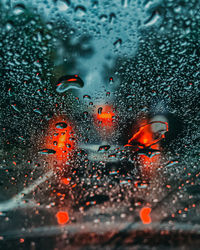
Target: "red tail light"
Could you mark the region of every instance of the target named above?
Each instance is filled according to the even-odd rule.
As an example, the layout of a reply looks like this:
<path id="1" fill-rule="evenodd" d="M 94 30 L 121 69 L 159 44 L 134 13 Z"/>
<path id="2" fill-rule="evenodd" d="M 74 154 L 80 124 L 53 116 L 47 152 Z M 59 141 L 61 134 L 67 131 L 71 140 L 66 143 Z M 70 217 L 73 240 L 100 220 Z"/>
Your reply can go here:
<path id="1" fill-rule="evenodd" d="M 138 142 L 146 147 L 150 146 L 155 144 L 165 137 L 165 132 L 169 131 L 168 130 L 168 123 L 166 122 L 158 121 L 154 121 L 140 127 L 139 131 L 135 133 L 132 137 L 128 142 L 128 144 L 130 144 L 135 141 Z M 154 125 L 155 124 L 162 124 L 165 126 L 164 133 L 157 133 L 157 134 L 153 132 L 152 125 Z"/>
<path id="2" fill-rule="evenodd" d="M 70 154 L 71 154 L 75 147 L 75 143 L 74 134 L 72 127 L 66 118 L 62 116 L 57 116 L 59 117 L 54 117 L 49 123 L 47 134 L 45 138 L 45 143 L 44 147 L 48 149 L 51 149 L 55 151 L 54 158 L 55 156 L 56 160 L 69 159 Z"/>
<path id="3" fill-rule="evenodd" d="M 144 175 L 150 177 L 151 175 L 154 171 L 160 164 L 161 157 L 160 152 L 161 148 L 159 143 L 161 139 L 165 138 L 165 134 L 168 130 L 168 124 L 167 122 L 159 121 L 154 121 L 147 123 L 139 128 L 139 129 L 132 137 L 125 146 L 129 146 L 138 145 L 138 149 L 139 161 L 142 168 L 141 170 Z M 150 175 L 150 171 L 151 169 L 151 173 Z"/>

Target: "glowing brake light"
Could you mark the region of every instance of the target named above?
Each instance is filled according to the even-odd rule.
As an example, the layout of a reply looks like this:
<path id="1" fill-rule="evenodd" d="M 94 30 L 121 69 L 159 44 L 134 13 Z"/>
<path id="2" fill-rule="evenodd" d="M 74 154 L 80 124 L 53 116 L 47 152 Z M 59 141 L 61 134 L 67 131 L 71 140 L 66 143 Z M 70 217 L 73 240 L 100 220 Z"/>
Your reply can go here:
<path id="1" fill-rule="evenodd" d="M 64 159 L 68 159 L 70 154 L 75 147 L 75 143 L 73 135 L 73 131 L 72 127 L 64 117 L 60 116 L 53 118 L 50 122 L 48 128 L 47 135 L 45 138 L 45 144 L 43 147 L 54 151 L 53 157 L 55 157 L 57 161 L 58 160 Z"/>
<path id="2" fill-rule="evenodd" d="M 134 150 L 138 152 L 138 158 L 141 168 L 142 175 L 149 178 L 154 176 L 155 170 L 159 167 L 161 159 L 161 147 L 159 143 L 164 137 L 165 139 L 165 134 L 168 130 L 168 123 L 164 121 L 156 120 L 147 123 L 139 128 L 139 129 L 132 137 L 125 146 L 129 146 L 134 148 Z"/>
<path id="3" fill-rule="evenodd" d="M 98 111 L 96 118 L 97 118 L 97 121 L 100 126 L 101 127 L 108 128 L 108 129 L 113 127 L 113 120 L 115 116 L 114 111 L 113 113 L 113 108 L 111 106 L 107 105 L 104 106 L 99 108 Z"/>
<path id="4" fill-rule="evenodd" d="M 167 122 L 157 121 L 153 121 L 141 127 L 140 128 L 138 132 L 136 132 L 128 142 L 128 145 L 126 146 L 130 146 L 134 141 L 139 143 L 147 147 L 157 143 L 158 142 L 165 137 L 165 132 L 169 131 L 168 130 L 168 124 Z M 165 127 L 162 132 L 161 130 L 158 134 L 157 132 L 157 137 L 155 137 L 155 133 L 153 131 L 152 126 L 156 124 L 161 124 Z"/>

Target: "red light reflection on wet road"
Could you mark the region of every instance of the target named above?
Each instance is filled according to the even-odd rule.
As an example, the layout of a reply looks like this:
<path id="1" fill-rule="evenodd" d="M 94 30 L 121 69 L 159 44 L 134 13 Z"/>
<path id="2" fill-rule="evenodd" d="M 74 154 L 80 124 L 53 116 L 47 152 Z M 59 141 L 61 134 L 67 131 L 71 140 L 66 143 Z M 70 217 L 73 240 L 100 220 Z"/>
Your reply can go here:
<path id="1" fill-rule="evenodd" d="M 150 215 L 151 211 L 151 208 L 147 207 L 143 207 L 140 211 L 140 217 L 143 224 L 150 224 L 151 223 L 151 219 Z"/>

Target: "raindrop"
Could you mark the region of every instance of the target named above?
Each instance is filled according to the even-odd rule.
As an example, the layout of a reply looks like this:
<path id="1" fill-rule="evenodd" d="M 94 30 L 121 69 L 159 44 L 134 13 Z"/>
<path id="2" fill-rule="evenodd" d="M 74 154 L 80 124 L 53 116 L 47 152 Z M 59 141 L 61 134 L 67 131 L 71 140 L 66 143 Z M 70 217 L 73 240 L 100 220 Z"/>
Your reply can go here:
<path id="1" fill-rule="evenodd" d="M 113 84 L 114 81 L 113 77 L 110 77 L 109 79 L 109 83 L 112 84 Z"/>
<path id="2" fill-rule="evenodd" d="M 20 111 L 19 107 L 15 104 L 11 104 L 11 106 L 15 111 L 20 112 Z"/>
<path id="3" fill-rule="evenodd" d="M 11 22 L 7 22 L 6 27 L 5 25 L 6 31 L 10 31 L 13 27 L 13 23 Z"/>
<path id="4" fill-rule="evenodd" d="M 25 10 L 25 6 L 22 4 L 18 4 L 14 7 L 13 14 L 15 15 L 19 15 L 23 14 Z"/>
<path id="5" fill-rule="evenodd" d="M 121 3 L 124 8 L 125 8 L 130 4 L 130 0 L 121 0 Z"/>
<path id="6" fill-rule="evenodd" d="M 138 155 L 145 157 L 147 157 L 151 158 L 155 156 L 155 155 L 159 155 L 160 153 L 160 151 L 158 150 L 156 150 L 149 148 L 145 149 L 140 149 L 139 148 Z"/>
<path id="7" fill-rule="evenodd" d="M 103 22 L 105 22 L 107 19 L 107 15 L 104 15 L 104 14 L 100 16 L 100 20 Z"/>
<path id="8" fill-rule="evenodd" d="M 92 1 L 92 6 L 93 8 L 97 8 L 98 6 L 98 1 L 94 1 L 93 3 Z"/>
<path id="9" fill-rule="evenodd" d="M 115 157 L 116 159 L 116 154 L 112 154 L 107 157 L 114 159 Z"/>
<path id="10" fill-rule="evenodd" d="M 117 39 L 113 44 L 116 49 L 117 49 L 121 46 L 122 42 L 122 39 Z"/>
<path id="11" fill-rule="evenodd" d="M 146 20 L 144 24 L 146 25 L 144 26 L 148 26 L 146 27 L 154 25 L 160 18 L 160 16 L 158 12 L 159 11 L 154 11 L 150 17 L 150 18 Z"/>
<path id="12" fill-rule="evenodd" d="M 43 149 L 38 152 L 39 153 L 43 155 L 51 155 L 56 153 L 56 151 L 52 149 Z"/>
<path id="13" fill-rule="evenodd" d="M 87 113 L 89 112 L 85 111 L 83 113 L 83 118 L 86 119 L 87 119 L 89 114 Z"/>
<path id="14" fill-rule="evenodd" d="M 116 17 L 117 16 L 113 13 L 110 13 L 109 20 L 110 23 L 112 24 L 114 21 Z"/>
<path id="15" fill-rule="evenodd" d="M 144 189 L 148 187 L 148 183 L 144 182 L 146 181 L 139 182 L 139 180 L 136 184 L 137 187 L 141 189 Z"/>
<path id="16" fill-rule="evenodd" d="M 174 9 L 175 14 L 176 13 L 180 13 L 181 11 L 181 6 L 176 6 Z"/>
<path id="17" fill-rule="evenodd" d="M 127 181 L 129 180 L 120 180 L 120 184 L 125 185 L 123 184 L 128 185 L 126 184 L 130 185 L 131 184 Z"/>
<path id="18" fill-rule="evenodd" d="M 67 128 L 67 124 L 64 122 L 58 122 L 60 123 L 56 123 L 56 128 L 61 129 Z"/>
<path id="19" fill-rule="evenodd" d="M 84 99 L 90 99 L 92 98 L 88 95 L 84 95 L 83 98 Z"/>
<path id="20" fill-rule="evenodd" d="M 8 89 L 8 94 L 10 97 L 13 96 L 13 92 L 11 88 Z"/>
<path id="21" fill-rule="evenodd" d="M 102 113 L 102 109 L 104 108 L 101 107 L 99 108 L 98 109 L 98 114 L 101 114 Z"/>
<path id="22" fill-rule="evenodd" d="M 109 150 L 110 148 L 110 146 L 108 145 L 102 145 L 104 146 L 100 146 L 98 150 L 98 151 L 103 152 L 105 152 Z"/>
<path id="23" fill-rule="evenodd" d="M 172 167 L 179 163 L 176 159 L 175 161 L 170 161 L 164 166 L 168 167 Z"/>
<path id="24" fill-rule="evenodd" d="M 86 13 L 86 8 L 84 6 L 80 5 L 78 5 L 75 9 L 76 14 L 80 17 L 84 16 Z"/>
<path id="25" fill-rule="evenodd" d="M 58 9 L 61 11 L 65 11 L 69 8 L 69 4 L 71 4 L 67 1 L 58 1 L 57 4 Z"/>
<path id="26" fill-rule="evenodd" d="M 117 175 L 119 171 L 115 170 L 111 170 L 113 171 L 109 171 L 109 175 Z"/>
<path id="27" fill-rule="evenodd" d="M 38 114 L 42 115 L 42 113 L 38 108 L 34 108 L 33 111 Z"/>
<path id="28" fill-rule="evenodd" d="M 83 87 L 84 85 L 84 83 L 81 78 L 77 75 L 68 75 L 61 77 L 58 81 L 56 90 L 58 93 L 62 93 L 68 90 L 69 89 L 79 89 Z"/>

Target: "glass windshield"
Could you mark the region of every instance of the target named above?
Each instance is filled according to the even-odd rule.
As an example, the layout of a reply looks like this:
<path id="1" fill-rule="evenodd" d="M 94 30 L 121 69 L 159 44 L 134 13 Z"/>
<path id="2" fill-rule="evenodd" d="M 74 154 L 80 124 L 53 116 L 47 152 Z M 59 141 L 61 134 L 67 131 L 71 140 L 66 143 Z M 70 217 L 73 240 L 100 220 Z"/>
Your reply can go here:
<path id="1" fill-rule="evenodd" d="M 133 247 L 147 249 L 154 246 L 168 249 L 178 247 L 199 247 L 200 221 L 200 208 L 199 123 L 200 62 L 199 58 L 200 24 L 200 5 L 198 0 L 115 0 L 1 0 L 0 5 L 0 63 L 1 89 L 0 134 L 0 245 L 5 249 L 54 249 L 91 248 L 124 249 Z"/>

